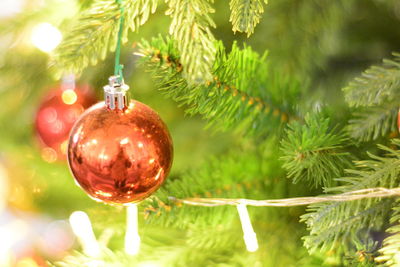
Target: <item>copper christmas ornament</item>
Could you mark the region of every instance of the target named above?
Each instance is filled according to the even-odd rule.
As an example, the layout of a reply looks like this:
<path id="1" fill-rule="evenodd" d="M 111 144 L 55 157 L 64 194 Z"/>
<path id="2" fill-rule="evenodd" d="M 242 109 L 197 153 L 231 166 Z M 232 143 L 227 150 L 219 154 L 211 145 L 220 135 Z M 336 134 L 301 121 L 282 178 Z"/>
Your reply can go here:
<path id="1" fill-rule="evenodd" d="M 124 95 L 120 106 L 117 97 L 106 93 L 106 102 L 101 102 L 88 109 L 75 124 L 71 132 L 68 149 L 68 163 L 77 183 L 94 199 L 111 204 L 124 204 L 137 202 L 146 198 L 161 186 L 170 171 L 173 155 L 172 141 L 167 128 L 157 113 L 149 107 L 139 101 L 131 101 L 128 106 Z"/>

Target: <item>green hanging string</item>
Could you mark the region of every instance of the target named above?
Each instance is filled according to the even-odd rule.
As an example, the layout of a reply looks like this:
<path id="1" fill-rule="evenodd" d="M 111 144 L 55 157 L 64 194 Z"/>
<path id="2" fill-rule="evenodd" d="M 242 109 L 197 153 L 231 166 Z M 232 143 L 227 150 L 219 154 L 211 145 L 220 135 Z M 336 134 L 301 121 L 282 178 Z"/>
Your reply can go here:
<path id="1" fill-rule="evenodd" d="M 124 20 L 124 8 L 122 5 L 122 1 L 124 0 L 116 0 L 120 8 L 121 16 L 120 14 L 119 25 L 119 29 L 118 34 L 117 45 L 115 55 L 115 62 L 114 75 L 119 77 L 118 78 L 119 82 L 122 83 L 123 79 L 123 75 L 122 71 L 123 69 L 123 65 L 121 64 L 120 63 L 121 43 Z"/>

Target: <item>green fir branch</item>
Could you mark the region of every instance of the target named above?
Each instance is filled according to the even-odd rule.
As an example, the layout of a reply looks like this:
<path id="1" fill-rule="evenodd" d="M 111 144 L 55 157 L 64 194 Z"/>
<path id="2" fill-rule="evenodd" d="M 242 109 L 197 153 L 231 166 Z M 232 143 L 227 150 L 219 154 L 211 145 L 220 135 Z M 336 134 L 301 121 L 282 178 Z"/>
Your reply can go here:
<path id="1" fill-rule="evenodd" d="M 261 33 L 253 36 L 254 41 L 262 43 L 272 52 L 271 57 L 274 62 L 276 68 L 281 68 L 284 73 L 297 73 L 303 76 L 303 83 L 305 77 L 312 77 L 320 69 L 327 64 L 327 55 L 335 53 L 336 42 L 341 36 L 342 28 L 346 25 L 346 20 L 349 10 L 355 10 L 354 4 L 359 2 L 354 0 L 339 0 L 335 1 L 327 0 L 296 0 L 295 2 L 291 0 L 279 0 L 277 1 L 269 1 L 266 12 L 265 25 L 259 25 Z"/>
<path id="2" fill-rule="evenodd" d="M 255 26 L 259 23 L 263 13 L 264 13 L 264 9 L 263 4 L 261 0 L 230 0 L 230 7 L 231 11 L 230 20 L 232 23 L 233 28 L 231 29 L 235 32 L 246 32 L 248 37 L 254 33 Z"/>
<path id="3" fill-rule="evenodd" d="M 263 168 L 261 164 L 258 164 L 261 160 L 260 156 L 253 151 L 248 153 L 239 152 L 224 156 L 223 161 L 218 157 L 211 158 L 201 168 L 182 175 L 179 179 L 169 181 L 156 193 L 156 197 L 151 198 L 146 201 L 148 205 L 145 212 L 149 223 L 165 226 L 172 226 L 186 229 L 196 225 L 196 227 L 216 227 L 219 225 L 224 225 L 228 228 L 236 219 L 237 215 L 235 209 L 229 206 L 215 207 L 211 209 L 207 209 L 179 204 L 174 201 L 175 198 L 198 197 L 231 197 L 258 198 L 262 197 L 263 192 L 269 192 L 273 195 L 274 189 L 265 189 L 276 185 L 275 191 L 279 186 L 274 183 L 268 175 L 269 169 Z"/>
<path id="4" fill-rule="evenodd" d="M 147 42 L 141 42 L 139 54 L 143 56 L 142 61 L 155 79 L 157 87 L 170 97 L 181 104 L 186 105 L 188 114 L 200 114 L 208 121 L 208 125 L 213 127 L 217 130 L 235 129 L 247 135 L 252 134 L 262 135 L 279 132 L 282 127 L 282 123 L 288 121 L 288 114 L 294 113 L 290 97 L 286 97 L 285 92 L 290 93 L 292 97 L 297 95 L 299 83 L 294 80 L 282 79 L 269 74 L 271 70 L 265 60 L 265 56 L 260 56 L 249 47 L 241 49 L 234 43 L 230 54 L 226 53 L 223 45 L 219 42 L 212 73 L 214 78 L 203 84 L 189 84 L 182 74 L 184 68 L 181 64 L 179 54 L 173 41 L 160 38 Z"/>
<path id="5" fill-rule="evenodd" d="M 365 141 L 374 140 L 380 137 L 388 135 L 391 132 L 395 131 L 397 127 L 397 121 L 399 105 L 396 100 L 390 103 L 386 103 L 381 106 L 364 108 L 354 113 L 354 118 L 349 121 L 348 129 L 349 135 L 353 138 L 361 141 Z"/>
<path id="6" fill-rule="evenodd" d="M 296 246 L 297 231 L 287 231 L 288 228 L 294 227 L 294 224 L 288 224 L 280 218 L 269 218 L 267 224 L 260 221 L 252 222 L 264 230 L 257 233 L 258 240 L 268 240 L 268 242 L 259 242 L 260 247 L 258 251 L 250 253 L 245 249 L 242 230 L 237 218 L 235 227 L 226 228 L 222 225 L 215 227 L 193 228 L 186 231 L 180 229 L 153 227 L 141 224 L 140 229 L 141 244 L 139 254 L 132 256 L 123 251 L 123 242 L 118 242 L 117 246 L 112 249 L 102 248 L 101 255 L 95 258 L 76 251 L 71 252 L 61 260 L 53 263 L 47 263 L 51 266 L 65 267 L 80 266 L 116 267 L 151 266 L 171 266 L 182 267 L 191 266 L 195 267 L 212 266 L 258 266 L 261 261 L 264 266 L 295 266 L 299 257 L 305 257 L 306 253 L 303 249 Z M 290 251 L 290 257 L 282 258 L 281 251 Z M 123 241 L 123 235 L 113 237 Z M 306 264 L 313 258 L 307 255 Z M 314 266 L 327 266 L 319 264 Z M 283 238 L 288 242 L 282 242 Z M 271 232 L 276 233 L 271 236 Z"/>
<path id="7" fill-rule="evenodd" d="M 243 253 L 243 249 L 240 242 L 241 236 L 236 234 L 240 230 L 236 227 L 235 231 L 230 231 L 208 228 L 201 231 L 186 231 L 154 227 L 146 230 L 144 234 L 140 233 L 141 237 L 140 250 L 138 254 L 134 256 L 127 254 L 123 249 L 123 244 L 119 244 L 118 248 L 110 249 L 101 245 L 101 252 L 99 256 L 95 258 L 75 250 L 60 261 L 50 263 L 50 266 L 56 267 L 87 266 L 110 267 L 145 266 L 153 265 L 160 266 L 206 266 L 210 263 L 214 264 L 231 262 L 234 254 L 243 254 L 240 256 L 246 259 L 249 253 Z M 218 244 L 217 246 L 210 244 L 194 243 L 191 238 L 203 240 L 209 239 Z M 203 253 L 192 253 L 197 250 L 201 250 Z M 116 236 L 121 239 L 123 236 Z"/>
<path id="8" fill-rule="evenodd" d="M 191 83 L 203 83 L 212 78 L 211 70 L 215 55 L 215 47 L 214 45 L 215 39 L 209 27 L 216 27 L 209 14 L 215 12 L 208 0 L 167 0 L 168 8 L 166 14 L 171 16 L 172 20 L 169 31 L 171 35 L 176 41 L 177 47 L 180 53 L 181 62 L 184 67 L 184 77 Z"/>
<path id="9" fill-rule="evenodd" d="M 351 241 L 358 231 L 366 227 L 370 229 L 379 229 L 383 223 L 383 217 L 390 209 L 391 200 L 387 200 L 377 201 L 379 200 L 363 201 L 360 200 L 348 203 L 318 204 L 312 205 L 306 210 L 309 212 L 301 217 L 301 221 L 305 222 L 310 233 L 309 235 L 303 238 L 305 247 L 312 253 L 316 252 L 319 249 L 325 251 L 334 249 L 339 243 L 344 250 L 350 251 L 354 250 Z"/>
<path id="10" fill-rule="evenodd" d="M 309 212 L 301 217 L 301 220 L 305 222 L 311 234 L 304 238 L 305 245 L 311 252 L 321 248 L 325 250 L 333 248 L 337 242 L 346 247 L 346 244 L 351 243 L 351 237 L 355 235 L 360 230 L 364 228 L 371 229 L 380 229 L 384 222 L 384 217 L 390 212 L 392 200 L 388 199 L 370 199 L 366 200 L 360 200 L 351 202 L 329 203 L 318 204 L 309 206 Z M 377 187 L 384 187 L 391 188 L 397 186 L 400 181 L 400 151 L 381 146 L 380 149 L 388 153 L 385 157 L 381 157 L 370 155 L 371 159 L 362 161 L 356 162 L 357 169 L 348 170 L 349 176 L 337 180 L 345 184 L 344 185 L 327 189 L 327 193 L 342 193 L 354 190 Z M 398 147 L 400 145 L 400 140 L 396 139 L 392 143 Z M 351 249 L 351 244 L 346 249 Z"/>
<path id="11" fill-rule="evenodd" d="M 349 133 L 351 137 L 361 141 L 370 141 L 386 135 L 391 131 L 396 129 L 397 114 L 399 106 L 397 102 L 400 91 L 400 54 L 394 53 L 394 60 L 389 60 L 385 59 L 382 66 L 373 66 L 366 70 L 363 74 L 352 81 L 348 86 L 343 89 L 346 100 L 351 107 L 357 107 L 361 108 L 353 114 L 355 118 L 349 121 Z"/>
<path id="12" fill-rule="evenodd" d="M 343 132 L 338 132 L 331 128 L 329 124 L 329 119 L 324 118 L 319 114 L 315 115 L 306 115 L 304 124 L 298 121 L 290 123 L 286 131 L 286 136 L 281 143 L 281 148 L 284 154 L 281 158 L 284 162 L 283 166 L 288 172 L 288 177 L 293 179 L 294 184 L 300 181 L 307 181 L 317 187 L 322 185 L 326 187 L 332 185 L 333 179 L 342 175 L 343 169 L 350 166 L 350 155 L 342 151 L 348 141 Z"/>
<path id="13" fill-rule="evenodd" d="M 63 42 L 56 49 L 53 63 L 61 70 L 75 73 L 79 73 L 90 64 L 95 65 L 100 60 L 104 60 L 108 51 L 114 51 L 116 48 L 118 31 L 120 24 L 119 19 L 121 15 L 120 7 L 115 0 L 100 0 L 94 2 L 88 9 L 82 12 L 71 30 L 69 30 Z M 158 0 L 125 0 L 120 4 L 123 8 L 124 24 L 122 38 L 123 43 L 127 43 L 128 30 L 135 31 L 148 20 L 149 16 L 156 11 Z"/>
<path id="14" fill-rule="evenodd" d="M 359 77 L 353 80 L 348 86 L 343 89 L 347 103 L 352 107 L 357 107 L 361 106 L 366 107 L 380 105 L 397 98 L 400 91 L 400 53 L 393 53 L 394 58 L 393 60 L 383 59 L 383 66 L 373 66 L 368 69 Z"/>
<path id="15" fill-rule="evenodd" d="M 382 255 L 376 258 L 375 257 L 376 262 L 384 262 L 386 266 L 395 267 L 400 266 L 400 210 L 399 201 L 397 201 L 395 206 L 391 215 L 390 222 L 393 225 L 386 230 L 389 235 L 383 242 L 383 247 L 379 251 Z"/>

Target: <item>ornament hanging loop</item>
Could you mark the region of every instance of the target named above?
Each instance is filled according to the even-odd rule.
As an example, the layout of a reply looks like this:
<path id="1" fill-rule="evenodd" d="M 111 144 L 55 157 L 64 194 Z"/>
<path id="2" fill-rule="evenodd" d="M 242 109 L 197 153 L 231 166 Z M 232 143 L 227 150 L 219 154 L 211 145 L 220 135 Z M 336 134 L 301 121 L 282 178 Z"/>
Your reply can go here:
<path id="1" fill-rule="evenodd" d="M 104 87 L 104 93 L 105 103 L 108 108 L 112 110 L 126 110 L 128 101 L 126 93 L 129 88 L 129 86 L 124 83 L 123 74 L 123 66 L 120 62 L 121 46 L 121 42 L 123 29 L 124 19 L 124 8 L 122 4 L 122 0 L 116 0 L 116 1 L 120 8 L 119 29 L 118 33 L 116 50 L 115 55 L 115 61 L 114 76 L 109 77 L 109 84 Z"/>
<path id="2" fill-rule="evenodd" d="M 117 3 L 120 9 L 119 27 L 117 39 L 117 44 L 115 54 L 115 60 L 114 75 L 116 76 L 120 83 L 123 83 L 123 66 L 120 62 L 121 47 L 123 30 L 124 22 L 124 8 L 122 4 L 122 0 L 116 0 Z"/>
<path id="3" fill-rule="evenodd" d="M 104 91 L 105 103 L 108 108 L 112 110 L 124 110 L 127 106 L 128 101 L 126 92 L 129 90 L 129 86 L 125 84 L 123 78 L 118 75 L 114 75 L 116 76 L 111 76 L 109 79 L 109 84 L 105 86 L 104 87 Z"/>

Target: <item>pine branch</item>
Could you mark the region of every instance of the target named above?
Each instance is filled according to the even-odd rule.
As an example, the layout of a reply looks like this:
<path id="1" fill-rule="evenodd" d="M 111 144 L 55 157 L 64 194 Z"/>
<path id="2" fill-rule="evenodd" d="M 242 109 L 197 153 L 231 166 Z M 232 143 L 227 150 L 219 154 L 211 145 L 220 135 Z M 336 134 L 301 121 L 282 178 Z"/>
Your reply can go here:
<path id="1" fill-rule="evenodd" d="M 205 164 L 201 168 L 185 174 L 180 178 L 168 182 L 156 193 L 156 197 L 151 198 L 147 201 L 148 205 L 145 211 L 146 217 L 149 223 L 166 226 L 173 226 L 186 229 L 195 225 L 200 228 L 205 226 L 210 227 L 214 227 L 221 225 L 230 226 L 237 216 L 236 210 L 228 206 L 209 208 L 200 208 L 181 204 L 171 199 L 170 196 L 178 198 L 195 197 L 220 197 L 261 198 L 265 197 L 265 192 L 272 195 L 281 190 L 284 185 L 284 180 L 281 184 L 275 179 L 271 179 L 272 174 L 270 169 L 264 167 L 260 164 L 254 164 L 257 162 L 269 162 L 273 155 L 262 157 L 252 150 L 245 153 L 241 150 L 224 156 L 222 161 L 220 158 L 212 158 Z"/>
<path id="2" fill-rule="evenodd" d="M 232 22 L 234 32 L 246 32 L 248 37 L 253 33 L 256 26 L 260 22 L 260 18 L 261 18 L 264 11 L 263 4 L 261 0 L 231 0 L 230 3 L 231 14 L 230 17 L 230 22 Z"/>
<path id="3" fill-rule="evenodd" d="M 399 105 L 396 100 L 390 103 L 386 103 L 381 106 L 364 108 L 354 113 L 354 118 L 349 121 L 348 129 L 351 137 L 361 141 L 365 141 L 374 140 L 382 136 L 386 136 L 390 132 L 396 131 L 397 125 L 397 121 Z"/>
<path id="4" fill-rule="evenodd" d="M 391 215 L 390 222 L 393 225 L 386 230 L 386 232 L 391 235 L 383 241 L 383 247 L 379 251 L 382 255 L 374 259 L 380 263 L 384 262 L 386 266 L 396 267 L 400 265 L 400 210 L 399 201 L 397 201 L 395 206 Z"/>
<path id="5" fill-rule="evenodd" d="M 234 253 L 239 253 L 244 250 L 237 244 L 241 244 L 239 240 L 240 236 L 231 231 L 223 231 L 216 229 L 210 229 L 199 231 L 187 231 L 168 229 L 162 229 L 158 228 L 150 228 L 142 237 L 139 254 L 133 257 L 124 252 L 121 247 L 111 249 L 101 246 L 101 256 L 94 258 L 77 251 L 75 251 L 60 261 L 54 263 L 50 266 L 66 267 L 73 266 L 95 266 L 104 267 L 109 266 L 116 267 L 139 266 L 147 266 L 151 263 L 158 266 L 205 266 L 207 262 L 221 262 L 226 263 L 230 261 Z M 192 238 L 207 242 L 211 240 L 218 244 L 216 247 L 211 244 L 205 244 L 193 242 Z M 192 253 L 200 248 L 203 253 Z M 245 258 L 247 253 L 243 253 Z M 188 238 L 189 233 L 191 238 Z"/>
<path id="6" fill-rule="evenodd" d="M 92 6 L 83 12 L 78 19 L 76 23 L 66 36 L 65 40 L 57 47 L 53 64 L 62 70 L 75 73 L 79 73 L 90 64 L 95 65 L 98 60 L 104 60 L 108 51 L 114 51 L 116 47 L 119 24 L 119 19 L 121 15 L 121 10 L 115 0 L 101 0 L 93 2 Z M 124 22 L 122 42 L 126 44 L 127 40 L 128 30 L 135 31 L 148 20 L 150 14 L 155 13 L 158 0 L 124 0 L 121 5 L 124 9 Z"/>
<path id="7" fill-rule="evenodd" d="M 390 200 L 369 199 L 343 203 L 328 203 L 313 205 L 309 206 L 309 212 L 301 217 L 301 221 L 305 221 L 310 231 L 310 235 L 304 238 L 306 247 L 311 251 L 315 251 L 317 248 L 328 249 L 333 247 L 337 241 L 344 244 L 359 230 L 365 227 L 366 229 L 381 228 L 384 216 L 390 211 L 391 204 Z M 358 169 L 347 171 L 351 176 L 338 179 L 338 181 L 343 182 L 343 186 L 327 189 L 326 192 L 346 192 L 359 189 L 377 187 L 386 187 L 391 188 L 398 185 L 400 181 L 400 151 L 381 146 L 380 149 L 387 152 L 386 157 L 381 157 L 370 155 L 371 159 L 355 163 Z M 394 140 L 393 144 L 400 147 L 400 140 Z"/>
<path id="8" fill-rule="evenodd" d="M 365 201 L 361 200 L 350 203 L 341 203 L 314 205 L 310 206 L 307 213 L 301 217 L 301 221 L 305 222 L 310 231 L 310 235 L 303 238 L 304 244 L 312 254 L 319 248 L 324 251 L 333 249 L 337 243 L 341 244 L 344 250 L 352 250 L 350 243 L 355 234 L 362 228 L 367 227 L 370 229 L 379 229 L 383 223 L 383 217 L 390 209 L 390 200 L 376 201 L 378 200 Z"/>
<path id="9" fill-rule="evenodd" d="M 389 131 L 394 131 L 396 128 L 397 113 L 399 105 L 397 101 L 400 91 L 400 54 L 394 53 L 394 60 L 384 60 L 382 66 L 373 66 L 368 69 L 359 77 L 353 80 L 348 86 L 343 89 L 346 100 L 351 107 L 361 107 L 361 109 L 354 114 L 355 118 L 350 121 L 349 130 L 351 137 L 363 141 L 373 140 L 383 136 L 387 135 Z"/>
<path id="10" fill-rule="evenodd" d="M 211 70 L 215 55 L 214 38 L 209 27 L 216 27 L 209 14 L 215 12 L 209 3 L 209 0 L 167 0 L 168 8 L 166 14 L 171 16 L 172 20 L 169 31 L 172 36 L 176 40 L 177 46 L 181 56 L 181 62 L 184 67 L 184 77 L 191 83 L 203 83 L 212 78 Z"/>
<path id="11" fill-rule="evenodd" d="M 397 101 L 400 91 L 400 54 L 394 53 L 394 60 L 384 60 L 383 66 L 373 66 L 368 69 L 359 77 L 353 80 L 344 90 L 346 100 L 351 107 L 362 107 L 354 115 L 354 119 L 350 120 L 349 130 L 350 136 L 358 140 L 363 141 L 373 140 L 386 135 L 391 131 L 396 129 L 397 114 L 399 105 Z"/>
<path id="12" fill-rule="evenodd" d="M 266 26 L 262 28 L 262 34 L 257 34 L 252 37 L 254 41 L 262 43 L 271 51 L 271 58 L 274 62 L 276 68 L 283 68 L 284 73 L 297 73 L 303 76 L 303 86 L 304 84 L 304 78 L 308 77 L 327 64 L 327 55 L 333 53 L 332 48 L 332 41 L 337 40 L 338 34 L 346 22 L 346 17 L 350 10 L 356 10 L 351 6 L 359 1 L 349 0 L 339 0 L 335 1 L 325 0 L 297 0 L 294 2 L 291 0 L 280 0 L 278 1 L 269 1 L 267 8 L 268 14 Z"/>
<path id="13" fill-rule="evenodd" d="M 346 87 L 343 90 L 345 94 L 345 98 L 349 105 L 353 107 L 357 107 L 361 106 L 366 107 L 384 104 L 386 101 L 390 101 L 394 99 L 398 99 L 398 95 L 400 91 L 400 53 L 393 53 L 394 59 L 392 60 L 385 59 L 382 66 L 373 66 L 368 69 L 359 77 L 355 79 Z"/>
<path id="14" fill-rule="evenodd" d="M 235 43 L 228 55 L 221 43 L 218 47 L 212 72 L 215 77 L 204 84 L 188 84 L 182 74 L 183 68 L 173 40 L 153 39 L 151 43 L 145 42 L 140 43 L 140 53 L 143 57 L 142 61 L 146 69 L 150 71 L 157 84 L 157 87 L 170 97 L 182 105 L 186 105 L 188 114 L 201 114 L 208 122 L 208 126 L 212 126 L 218 130 L 236 129 L 245 134 L 254 134 L 263 135 L 273 132 L 279 132 L 283 122 L 288 121 L 288 114 L 293 112 L 293 105 L 288 102 L 292 99 L 285 94 L 289 94 L 295 98 L 300 84 L 295 81 L 277 78 L 268 74 L 272 72 L 265 61 L 265 56 L 260 56 L 248 47 L 240 50 Z"/>
<path id="15" fill-rule="evenodd" d="M 135 266 L 245 266 L 257 266 L 261 261 L 266 266 L 295 266 L 298 258 L 306 254 L 302 248 L 296 247 L 296 252 L 290 257 L 282 259 L 280 251 L 288 251 L 295 246 L 297 234 L 287 231 L 287 227 L 294 227 L 294 224 L 283 223 L 281 217 L 278 218 L 269 218 L 268 223 L 260 222 L 262 226 L 275 234 L 259 232 L 260 240 L 268 240 L 268 243 L 260 242 L 260 248 L 257 252 L 249 253 L 244 247 L 241 227 L 238 223 L 233 227 L 227 228 L 222 225 L 215 227 L 193 228 L 187 231 L 168 228 L 152 227 L 145 229 L 141 235 L 142 240 L 139 254 L 135 256 L 127 255 L 119 245 L 112 250 L 104 248 L 99 258 L 91 257 L 76 251 L 68 255 L 61 261 L 48 265 L 61 267 L 78 266 L 120 267 Z M 282 242 L 283 238 L 287 242 Z"/>
<path id="16" fill-rule="evenodd" d="M 400 151 L 396 149 L 396 150 L 380 145 L 377 146 L 381 149 L 380 150 L 387 153 L 384 158 L 375 155 L 369 154 L 371 160 L 367 160 L 355 162 L 355 164 L 358 169 L 352 170 L 345 170 L 353 176 L 348 177 L 344 177 L 336 180 L 346 183 L 345 185 L 327 190 L 328 192 L 337 190 L 345 192 L 364 188 L 381 187 L 393 188 L 398 185 L 398 180 L 400 177 L 397 175 L 400 171 Z M 392 142 L 396 147 L 400 147 L 400 140 L 395 138 Z"/>
<path id="17" fill-rule="evenodd" d="M 219 159 L 211 159 L 208 164 L 195 172 L 186 174 L 180 179 L 167 183 L 157 194 L 157 198 L 148 201 L 149 205 L 146 209 L 147 217 L 150 223 L 169 226 L 173 226 L 181 228 L 187 228 L 194 224 L 200 227 L 208 225 L 208 227 L 215 227 L 221 224 L 228 226 L 232 223 L 237 215 L 235 210 L 231 207 L 219 207 L 211 209 L 201 209 L 189 206 L 182 206 L 170 200 L 169 196 L 185 197 L 190 196 L 244 196 L 250 194 L 254 195 L 258 193 L 248 189 L 263 188 L 260 182 L 254 188 L 249 180 L 263 177 L 258 168 L 254 169 L 250 159 L 257 160 L 252 157 L 248 160 L 244 158 L 237 157 L 225 157 L 224 162 L 218 163 Z M 157 214 L 164 215 L 159 217 Z"/>
<path id="18" fill-rule="evenodd" d="M 333 178 L 342 176 L 342 169 L 351 166 L 350 161 L 349 154 L 342 151 L 343 148 L 348 140 L 342 132 L 335 133 L 335 129 L 330 129 L 329 119 L 325 119 L 320 115 L 311 116 L 307 115 L 305 119 L 305 124 L 295 121 L 288 125 L 286 138 L 282 140 L 281 145 L 284 156 L 280 158 L 284 161 L 283 167 L 288 171 L 289 178 L 292 178 L 294 183 L 304 180 L 312 184 L 316 187 L 322 185 L 326 187 L 332 185 Z"/>

